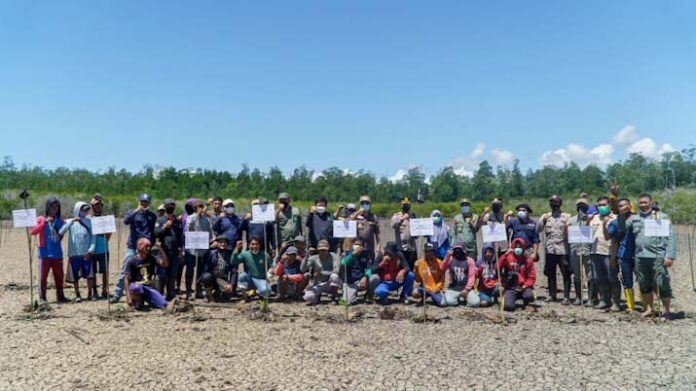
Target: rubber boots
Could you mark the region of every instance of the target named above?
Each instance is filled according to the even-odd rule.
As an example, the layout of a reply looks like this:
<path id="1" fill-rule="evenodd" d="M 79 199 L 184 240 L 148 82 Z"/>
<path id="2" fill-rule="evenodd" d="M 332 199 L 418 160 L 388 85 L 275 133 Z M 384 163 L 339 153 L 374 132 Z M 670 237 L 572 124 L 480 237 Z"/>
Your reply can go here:
<path id="1" fill-rule="evenodd" d="M 626 298 L 626 312 L 630 313 L 634 311 L 635 303 L 634 296 L 634 292 L 633 288 L 627 288 L 623 290 Z"/>

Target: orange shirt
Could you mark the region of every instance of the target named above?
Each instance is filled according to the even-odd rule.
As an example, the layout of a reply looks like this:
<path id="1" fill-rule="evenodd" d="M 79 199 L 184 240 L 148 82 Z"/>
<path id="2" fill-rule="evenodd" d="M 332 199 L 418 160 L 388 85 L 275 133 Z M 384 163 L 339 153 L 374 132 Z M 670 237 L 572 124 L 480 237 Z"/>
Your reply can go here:
<path id="1" fill-rule="evenodd" d="M 416 281 L 422 284 L 426 290 L 433 292 L 438 292 L 444 289 L 445 274 L 440 267 L 441 261 L 435 257 L 434 261 L 429 264 L 425 259 L 420 259 L 416 261 L 414 267 Z"/>

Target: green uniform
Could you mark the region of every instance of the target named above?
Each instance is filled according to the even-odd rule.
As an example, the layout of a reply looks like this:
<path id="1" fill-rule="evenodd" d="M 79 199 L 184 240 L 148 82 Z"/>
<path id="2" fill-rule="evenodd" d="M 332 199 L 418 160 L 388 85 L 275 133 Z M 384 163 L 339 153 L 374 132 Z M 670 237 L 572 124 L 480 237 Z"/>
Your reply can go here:
<path id="1" fill-rule="evenodd" d="M 454 216 L 452 224 L 450 228 L 450 244 L 453 245 L 460 241 L 463 243 L 466 248 L 468 256 L 474 259 L 477 259 L 477 232 L 479 231 L 481 222 L 480 217 L 476 214 L 471 214 L 466 217 L 460 213 Z"/>
<path id="2" fill-rule="evenodd" d="M 297 235 L 302 235 L 302 221 L 300 211 L 300 209 L 293 206 L 291 206 L 286 210 L 277 212 L 277 227 L 278 243 L 283 243 L 292 242 Z"/>
<path id="3" fill-rule="evenodd" d="M 664 263 L 665 258 L 676 260 L 676 239 L 672 225 L 670 225 L 669 236 L 663 237 L 650 237 L 645 235 L 644 221 L 648 219 L 670 220 L 667 215 L 661 212 L 655 212 L 645 213 L 641 212 L 633 216 L 628 222 L 620 215 L 618 219 L 619 232 L 626 232 L 630 230 L 633 234 L 635 239 L 635 255 L 636 273 L 641 293 L 650 293 L 657 287 L 661 298 L 672 298 L 672 292 L 669 275 Z"/>

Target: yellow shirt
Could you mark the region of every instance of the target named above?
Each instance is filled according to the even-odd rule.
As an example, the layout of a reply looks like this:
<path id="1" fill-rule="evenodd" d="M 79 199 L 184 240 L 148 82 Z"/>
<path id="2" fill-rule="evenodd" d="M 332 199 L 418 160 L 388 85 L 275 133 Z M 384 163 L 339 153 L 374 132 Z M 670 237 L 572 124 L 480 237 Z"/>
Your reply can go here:
<path id="1" fill-rule="evenodd" d="M 414 265 L 416 281 L 422 284 L 426 290 L 433 292 L 437 292 L 442 290 L 444 286 L 445 274 L 440 268 L 441 261 L 439 259 L 435 258 L 433 262 L 429 264 L 425 259 L 418 259 Z"/>

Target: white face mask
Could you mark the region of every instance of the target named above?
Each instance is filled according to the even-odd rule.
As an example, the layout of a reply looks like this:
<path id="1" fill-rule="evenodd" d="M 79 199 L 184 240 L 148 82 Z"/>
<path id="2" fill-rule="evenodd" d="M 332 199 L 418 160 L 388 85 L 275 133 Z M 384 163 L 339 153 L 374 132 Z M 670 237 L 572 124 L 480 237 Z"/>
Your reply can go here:
<path id="1" fill-rule="evenodd" d="M 322 214 L 326 211 L 326 207 L 322 206 L 317 206 L 315 209 L 317 213 Z"/>
<path id="2" fill-rule="evenodd" d="M 224 207 L 224 210 L 226 214 L 234 214 L 235 210 L 235 207 Z"/>
<path id="3" fill-rule="evenodd" d="M 359 245 L 353 245 L 352 248 L 353 251 L 357 251 L 361 249 L 361 246 Z"/>
<path id="4" fill-rule="evenodd" d="M 517 213 L 519 218 L 524 220 L 525 219 L 527 218 L 527 212 L 523 211 L 518 211 L 518 213 Z"/>

